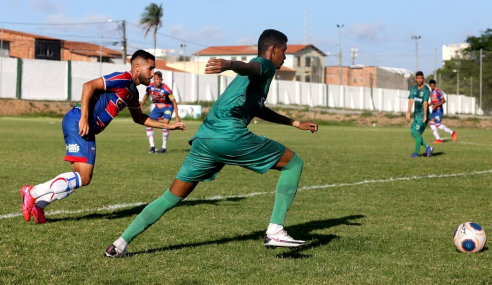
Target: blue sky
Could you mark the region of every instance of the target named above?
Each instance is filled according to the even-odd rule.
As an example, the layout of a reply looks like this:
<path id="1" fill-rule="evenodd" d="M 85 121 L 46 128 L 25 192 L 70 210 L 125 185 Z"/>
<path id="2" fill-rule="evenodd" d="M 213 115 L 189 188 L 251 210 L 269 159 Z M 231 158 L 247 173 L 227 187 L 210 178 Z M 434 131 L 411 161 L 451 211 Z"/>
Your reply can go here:
<path id="1" fill-rule="evenodd" d="M 45 35 L 63 39 L 99 43 L 102 35 L 104 45 L 117 50 L 121 44 L 111 45 L 122 37 L 117 23 L 74 25 L 40 25 L 44 23 L 57 24 L 106 22 L 110 19 L 127 21 L 127 37 L 130 50 L 153 47 L 151 34 L 145 38 L 142 29 L 136 26 L 145 7 L 150 3 L 163 4 L 164 10 L 163 24 L 157 38 L 157 48 L 181 50 L 181 40 L 187 40 L 186 55 L 211 45 L 225 45 L 254 44 L 263 30 L 270 28 L 278 29 L 287 35 L 291 44 L 311 43 L 330 55 L 325 60 L 326 65 L 339 65 L 337 56 L 339 45 L 337 24 L 343 24 L 342 43 L 343 65 L 351 65 L 350 48 L 359 48 L 359 56 L 354 62 L 358 64 L 405 68 L 415 71 L 415 41 L 411 39 L 411 35 L 420 35 L 419 48 L 419 68 L 427 74 L 432 72 L 436 66 L 435 57 L 437 48 L 437 67 L 441 66 L 441 45 L 463 42 L 469 35 L 479 35 L 481 31 L 492 27 L 489 20 L 492 9 L 492 1 L 483 0 L 466 2 L 453 0 L 419 1 L 342 1 L 322 0 L 286 1 L 187 0 L 159 2 L 155 1 L 117 1 L 95 0 L 73 1 L 49 0 L 3 0 L 0 15 L 0 24 L 3 28 Z M 33 23 L 31 26 L 11 23 Z"/>

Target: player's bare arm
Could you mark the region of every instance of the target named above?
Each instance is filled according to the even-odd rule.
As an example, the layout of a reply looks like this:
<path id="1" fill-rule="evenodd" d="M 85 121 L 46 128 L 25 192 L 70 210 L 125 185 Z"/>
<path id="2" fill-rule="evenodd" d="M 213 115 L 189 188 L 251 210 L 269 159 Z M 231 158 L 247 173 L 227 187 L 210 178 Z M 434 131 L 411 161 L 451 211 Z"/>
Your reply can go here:
<path id="1" fill-rule="evenodd" d="M 146 93 L 145 94 L 141 102 L 140 108 L 141 108 L 142 111 L 143 109 L 143 108 L 146 102 L 149 95 L 150 94 Z"/>
<path id="2" fill-rule="evenodd" d="M 234 61 L 222 59 L 210 59 L 206 65 L 205 74 L 218 74 L 228 70 L 231 70 L 235 72 L 240 75 L 249 76 L 260 75 L 261 69 L 260 65 L 255 62 L 249 63 L 245 63 L 241 61 Z"/>
<path id="3" fill-rule="evenodd" d="M 432 109 L 435 110 L 439 107 L 443 105 L 446 101 L 444 97 L 442 97 L 442 101 L 440 103 L 433 105 L 432 104 Z"/>
<path id="4" fill-rule="evenodd" d="M 424 108 L 424 113 L 423 120 L 424 124 L 427 120 L 428 114 L 427 115 L 428 111 L 428 103 L 426 100 L 423 104 Z"/>
<path id="5" fill-rule="evenodd" d="M 142 112 L 142 110 L 137 108 L 138 109 L 129 109 L 132 116 L 134 122 L 148 127 L 163 129 L 174 130 L 181 130 L 185 131 L 186 129 L 186 124 L 179 122 L 171 123 L 173 124 L 162 122 L 164 121 L 158 121 L 151 118 Z"/>
<path id="6" fill-rule="evenodd" d="M 79 133 L 82 137 L 89 133 L 89 124 L 88 120 L 89 114 L 89 105 L 92 97 L 94 93 L 98 90 L 104 90 L 104 82 L 102 78 L 98 78 L 84 83 L 82 92 L 81 101 L 81 117 L 79 123 Z"/>
<path id="7" fill-rule="evenodd" d="M 410 99 L 408 105 L 407 111 L 406 113 L 406 117 L 409 121 L 411 118 L 411 109 L 413 105 L 414 100 L 412 99 Z"/>
<path id="8" fill-rule="evenodd" d="M 277 113 L 269 108 L 264 106 L 260 111 L 257 116 L 262 119 L 270 122 L 279 124 L 292 126 L 302 130 L 310 130 L 312 133 L 316 133 L 318 130 L 318 124 L 311 122 L 303 122 L 292 119 Z"/>

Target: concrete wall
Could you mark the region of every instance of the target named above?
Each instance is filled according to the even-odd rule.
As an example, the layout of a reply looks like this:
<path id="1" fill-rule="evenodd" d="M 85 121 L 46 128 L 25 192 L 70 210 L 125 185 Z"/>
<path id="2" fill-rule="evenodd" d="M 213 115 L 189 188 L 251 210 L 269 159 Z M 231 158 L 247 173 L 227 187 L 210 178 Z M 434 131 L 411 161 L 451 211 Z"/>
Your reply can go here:
<path id="1" fill-rule="evenodd" d="M 347 86 L 277 80 L 273 79 L 266 103 L 273 104 L 302 105 L 364 110 L 394 112 L 406 112 L 409 92 L 404 90 Z M 67 100 L 69 83 L 68 62 L 24 59 L 22 66 L 22 72 L 21 99 L 36 100 Z M 160 70 L 163 74 L 164 83 L 172 89 L 177 101 L 188 103 L 200 101 L 216 101 L 235 77 L 175 72 Z M 125 71 L 130 69 L 130 65 L 102 63 L 80 62 L 71 62 L 71 89 L 72 101 L 80 100 L 83 83 L 107 74 L 117 71 Z M 17 59 L 2 58 L 0 69 L 0 98 L 16 98 L 17 70 Z M 453 114 L 460 113 L 474 114 L 481 113 L 476 106 L 475 98 L 459 95 L 446 94 L 445 113 Z M 138 88 L 141 99 L 145 93 L 145 86 L 141 85 Z"/>

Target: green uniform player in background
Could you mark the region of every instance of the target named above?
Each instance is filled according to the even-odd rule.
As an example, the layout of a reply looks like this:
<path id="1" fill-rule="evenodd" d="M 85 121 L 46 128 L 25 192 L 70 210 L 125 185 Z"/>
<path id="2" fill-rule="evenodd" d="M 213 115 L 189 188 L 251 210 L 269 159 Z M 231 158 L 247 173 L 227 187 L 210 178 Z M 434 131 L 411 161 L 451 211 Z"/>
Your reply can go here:
<path id="1" fill-rule="evenodd" d="M 318 131 L 318 125 L 312 122 L 300 122 L 281 115 L 266 107 L 265 104 L 270 85 L 275 73 L 283 64 L 287 47 L 287 37 L 281 32 L 274 30 L 265 30 L 260 37 L 258 43 L 258 56 L 248 63 L 219 59 L 210 59 L 204 73 L 209 74 L 218 74 L 227 70 L 232 70 L 238 74 L 215 103 L 211 110 L 195 135 L 190 141 L 191 149 L 170 188 L 159 198 L 146 206 L 119 238 L 105 250 L 105 255 L 109 257 L 124 256 L 128 245 L 133 239 L 158 220 L 167 211 L 171 209 L 190 194 L 200 181 L 212 181 L 225 165 L 236 165 L 262 174 L 271 169 L 279 170 L 281 174 L 277 185 L 275 202 L 269 225 L 263 240 L 265 247 L 298 247 L 304 245 L 305 241 L 292 239 L 283 228 L 285 218 L 295 196 L 304 162 L 294 152 L 277 142 L 250 132 L 247 127 L 253 118 L 257 117 L 270 122 L 291 126 L 314 133 Z"/>
<path id="2" fill-rule="evenodd" d="M 423 132 L 424 132 L 428 122 L 428 109 L 429 105 L 428 101 L 430 96 L 430 90 L 424 83 L 424 77 L 423 72 L 419 71 L 416 74 L 416 78 L 417 85 L 413 86 L 410 91 L 407 113 L 406 114 L 407 119 L 411 120 L 411 108 L 415 101 L 414 112 L 414 120 L 412 124 L 411 130 L 411 134 L 415 141 L 415 150 L 411 157 L 419 157 L 420 146 L 422 145 L 426 149 L 426 153 L 427 157 L 430 157 L 434 149 L 426 143 L 422 136 Z"/>

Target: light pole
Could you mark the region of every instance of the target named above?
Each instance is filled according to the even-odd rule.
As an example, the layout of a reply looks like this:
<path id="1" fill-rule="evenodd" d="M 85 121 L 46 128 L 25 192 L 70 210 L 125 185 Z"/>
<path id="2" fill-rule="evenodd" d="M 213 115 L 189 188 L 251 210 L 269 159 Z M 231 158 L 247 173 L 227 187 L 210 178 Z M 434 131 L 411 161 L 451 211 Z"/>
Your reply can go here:
<path id="1" fill-rule="evenodd" d="M 422 36 L 417 36 L 415 35 L 410 37 L 416 41 L 416 71 L 419 71 L 418 66 L 418 42 L 421 37 Z"/>
<path id="2" fill-rule="evenodd" d="M 359 57 L 358 56 L 358 53 L 359 49 L 357 48 L 351 48 L 351 54 L 352 62 L 352 66 L 355 66 L 355 58 Z"/>
<path id="3" fill-rule="evenodd" d="M 342 57 L 341 40 L 341 31 L 344 26 L 343 24 L 337 24 L 337 26 L 339 30 L 339 84 L 341 87 L 342 83 Z"/>
<path id="4" fill-rule="evenodd" d="M 121 27 L 122 31 L 122 48 L 121 46 L 122 52 L 122 62 L 123 64 L 127 64 L 127 48 L 126 29 L 126 24 L 125 20 L 119 21 L 115 21 L 111 19 L 108 19 L 107 22 L 110 23 L 115 22 L 117 25 L 119 30 Z M 121 25 L 118 23 L 121 22 Z"/>

